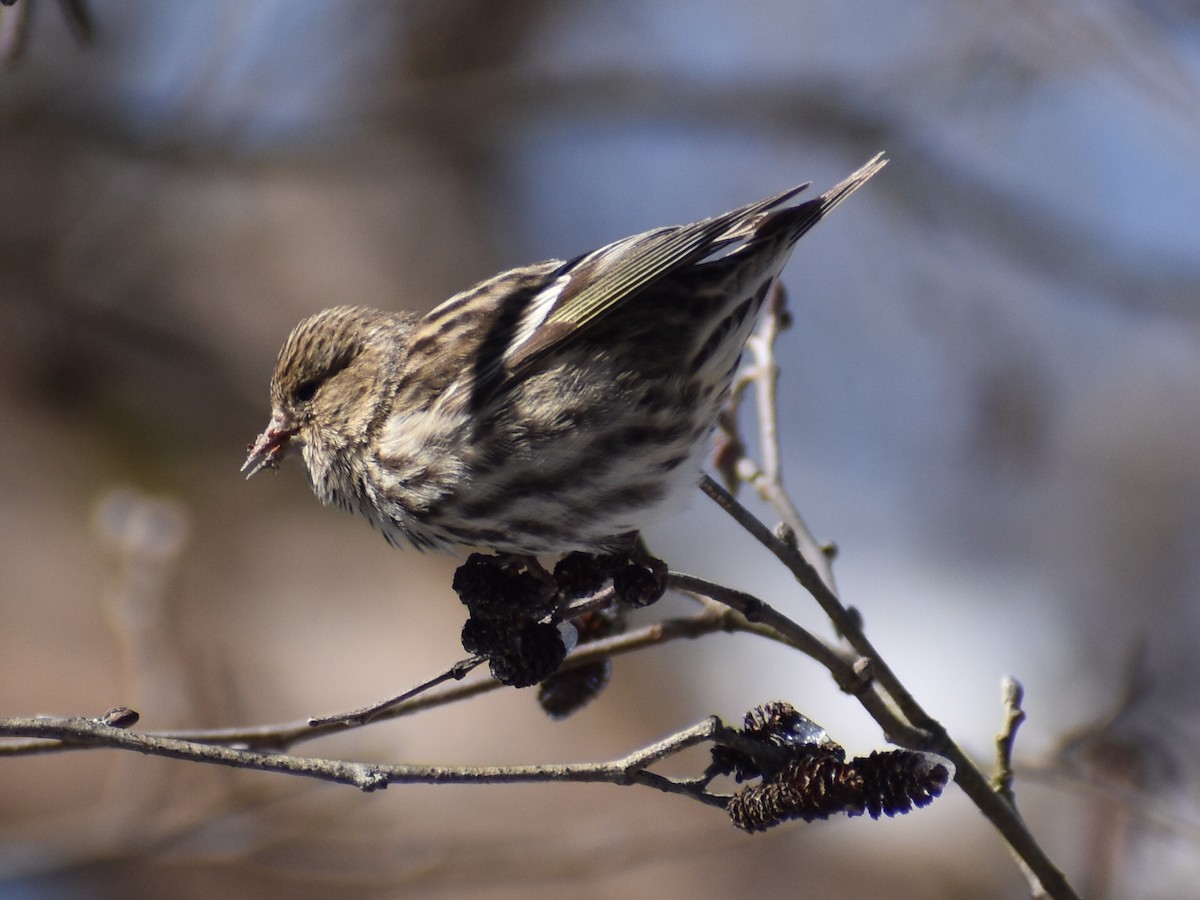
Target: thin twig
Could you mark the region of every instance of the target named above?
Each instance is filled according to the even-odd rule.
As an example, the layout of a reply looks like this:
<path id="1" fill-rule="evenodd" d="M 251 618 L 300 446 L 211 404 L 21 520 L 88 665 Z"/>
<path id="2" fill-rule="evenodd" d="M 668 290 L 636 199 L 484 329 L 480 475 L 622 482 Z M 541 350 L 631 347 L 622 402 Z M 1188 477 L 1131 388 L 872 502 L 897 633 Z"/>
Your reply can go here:
<path id="1" fill-rule="evenodd" d="M 825 667 L 842 689 L 850 693 L 857 693 L 865 684 L 854 670 L 852 661 L 848 661 L 834 649 L 762 600 L 750 594 L 694 576 L 673 571 L 668 574 L 668 585 L 679 590 L 695 593 L 715 600 L 739 612 L 752 624 L 764 624 L 769 631 L 766 635 L 782 642 L 806 654 Z"/>
<path id="2" fill-rule="evenodd" d="M 757 540 L 780 560 L 805 590 L 811 594 L 837 630 L 860 656 L 870 663 L 870 675 L 877 680 L 913 726 L 936 733 L 941 726 L 924 711 L 887 665 L 862 630 L 861 619 L 857 613 L 844 606 L 796 546 L 782 540 L 743 506 L 726 490 L 706 474 L 701 483 L 702 490 Z M 912 749 L 933 749 L 927 745 Z"/>
<path id="3" fill-rule="evenodd" d="M 363 763 L 343 760 L 262 752 L 114 728 L 95 718 L 0 718 L 0 735 L 58 740 L 70 745 L 129 750 L 156 756 L 313 778 L 353 786 L 367 793 L 395 784 L 458 784 L 546 782 L 605 782 L 620 785 L 640 784 L 723 807 L 726 797 L 708 792 L 700 779 L 675 779 L 648 771 L 648 767 L 695 745 L 711 741 L 737 743 L 730 731 L 715 716 L 620 758 L 606 762 L 501 766 L 437 766 Z"/>
<path id="4" fill-rule="evenodd" d="M 474 669 L 486 661 L 484 657 L 472 656 L 454 663 L 444 671 L 426 680 L 398 695 L 350 712 L 320 717 L 310 717 L 307 723 L 310 728 L 326 728 L 331 726 L 352 727 L 359 727 L 367 724 L 407 701 L 447 681 L 460 681 Z"/>
<path id="5" fill-rule="evenodd" d="M 559 670 L 564 671 L 674 640 L 696 638 L 711 634 L 738 630 L 733 617 L 707 610 L 694 616 L 672 618 L 615 636 L 580 645 L 567 656 Z M 209 741 L 254 748 L 283 750 L 292 745 L 351 727 L 332 716 L 328 724 L 309 726 L 308 720 L 261 727 L 172 732 L 168 735 L 187 740 Z M 396 704 L 374 718 L 373 722 L 388 721 L 468 699 L 504 687 L 488 674 L 454 683 L 444 684 Z"/>
<path id="6" fill-rule="evenodd" d="M 757 626 L 740 620 L 728 610 L 719 607 L 691 616 L 666 619 L 623 634 L 583 644 L 570 653 L 559 669 L 563 671 L 679 639 L 693 639 L 716 633 L 742 631 L 757 632 Z M 309 725 L 310 719 L 258 726 L 152 732 L 155 736 L 186 741 L 223 745 L 242 749 L 281 752 L 297 744 L 360 725 L 347 721 L 353 714 L 326 716 L 329 721 L 317 726 Z M 504 687 L 486 675 L 432 688 L 392 706 L 372 719 L 371 723 L 387 721 L 465 700 Z M 22 756 L 81 749 L 79 745 L 53 741 L 37 740 L 25 742 L 0 743 L 0 756 Z"/>
<path id="7" fill-rule="evenodd" d="M 754 386 L 755 393 L 761 464 L 744 454 L 732 466 L 740 479 L 751 486 L 780 516 L 802 555 L 813 563 L 828 588 L 835 590 L 831 551 L 816 539 L 783 486 L 782 455 L 778 425 L 778 387 L 780 369 L 776 361 L 775 345 L 781 332 L 789 326 L 786 291 L 780 282 L 776 282 L 759 322 L 746 345 L 753 364 L 743 368 L 730 401 L 735 406 L 741 402 L 747 387 Z M 736 429 L 737 416 L 728 416 L 727 424 Z M 744 449 L 745 443 L 735 434 L 736 446 Z"/>
<path id="8" fill-rule="evenodd" d="M 1013 766 L 1012 765 L 1017 730 L 1027 717 L 1022 706 L 1024 694 L 1023 686 L 1015 678 L 1008 676 L 1002 682 L 1002 698 L 1005 709 L 1005 722 L 995 740 L 997 763 L 997 769 L 992 782 L 993 789 L 1002 795 L 1011 803 L 1015 803 Z"/>

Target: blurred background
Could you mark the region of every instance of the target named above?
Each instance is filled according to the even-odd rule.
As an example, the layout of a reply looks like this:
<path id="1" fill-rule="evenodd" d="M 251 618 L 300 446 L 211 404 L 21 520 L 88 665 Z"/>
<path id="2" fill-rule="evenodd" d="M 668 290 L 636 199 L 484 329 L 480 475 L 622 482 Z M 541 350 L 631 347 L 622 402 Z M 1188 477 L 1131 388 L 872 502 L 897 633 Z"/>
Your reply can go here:
<path id="1" fill-rule="evenodd" d="M 279 722 L 355 707 L 403 689 L 458 658 L 463 609 L 449 587 L 454 558 L 392 550 L 364 524 L 319 506 L 297 466 L 245 483 L 237 468 L 268 415 L 267 383 L 280 342 L 299 318 L 336 302 L 422 309 L 506 266 L 579 253 L 641 229 L 705 217 L 808 179 L 822 190 L 883 149 L 891 165 L 802 242 L 786 274 L 795 324 L 780 343 L 786 482 L 818 537 L 839 544 L 838 583 L 885 657 L 962 744 L 990 766 L 1004 674 L 1024 681 L 1030 718 L 1019 735 L 1017 795 L 1034 834 L 1090 897 L 1180 897 L 1200 878 L 1198 715 L 1200 603 L 1200 7 L 1188 0 L 918 0 L 911 2 L 530 0 L 90 2 L 93 39 L 80 43 L 70 5 L 20 0 L 0 18 L 0 280 L 0 715 L 98 715 L 118 703 L 138 709 L 148 730 Z M 718 897 L 1017 897 L 1026 888 L 998 838 L 953 787 L 931 808 L 898 820 L 795 824 L 750 839 L 716 811 L 650 791 L 598 786 L 395 788 L 376 794 L 107 751 L 4 760 L 0 767 L 0 898 L 145 896 Z M 856 754 L 886 746 L 879 729 L 808 660 L 750 637 L 721 635 L 619 659 L 611 688 L 572 720 L 549 722 L 528 692 L 512 691 L 298 748 L 301 754 L 472 765 L 613 758 L 714 712 L 734 720 L 755 703 L 787 698 Z M 648 531 L 650 546 L 674 566 L 756 592 L 824 636 L 829 626 L 769 559 L 698 493 L 689 513 Z"/>

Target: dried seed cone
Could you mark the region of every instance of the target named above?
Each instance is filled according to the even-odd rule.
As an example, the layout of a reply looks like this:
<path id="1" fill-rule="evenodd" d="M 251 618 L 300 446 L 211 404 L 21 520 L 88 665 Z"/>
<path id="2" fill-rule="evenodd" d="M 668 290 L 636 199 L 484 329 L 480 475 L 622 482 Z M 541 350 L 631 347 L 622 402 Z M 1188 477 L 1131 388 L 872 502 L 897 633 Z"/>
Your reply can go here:
<path id="1" fill-rule="evenodd" d="M 859 804 L 863 787 L 862 776 L 833 753 L 819 752 L 791 763 L 776 778 L 743 789 L 728 802 L 727 810 L 735 826 L 749 832 L 761 831 L 791 819 L 810 821 L 827 818 Z"/>
<path id="2" fill-rule="evenodd" d="M 855 811 L 847 810 L 849 815 L 857 815 L 864 811 L 876 820 L 880 815 L 893 816 L 926 806 L 941 793 L 949 779 L 949 772 L 945 765 L 931 762 L 931 757 L 925 754 L 906 750 L 876 751 L 865 758 L 857 758 L 853 763 L 862 780 L 861 807 Z"/>

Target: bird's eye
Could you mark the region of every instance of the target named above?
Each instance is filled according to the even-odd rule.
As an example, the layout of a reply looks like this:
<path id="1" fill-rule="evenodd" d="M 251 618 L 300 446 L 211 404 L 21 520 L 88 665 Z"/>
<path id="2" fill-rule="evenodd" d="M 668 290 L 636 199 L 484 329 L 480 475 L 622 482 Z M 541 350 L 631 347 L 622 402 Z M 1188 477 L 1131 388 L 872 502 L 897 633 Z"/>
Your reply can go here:
<path id="1" fill-rule="evenodd" d="M 319 383 L 316 379 L 311 379 L 301 383 L 294 391 L 294 396 L 296 400 L 302 403 L 310 402 L 314 397 L 318 389 Z"/>

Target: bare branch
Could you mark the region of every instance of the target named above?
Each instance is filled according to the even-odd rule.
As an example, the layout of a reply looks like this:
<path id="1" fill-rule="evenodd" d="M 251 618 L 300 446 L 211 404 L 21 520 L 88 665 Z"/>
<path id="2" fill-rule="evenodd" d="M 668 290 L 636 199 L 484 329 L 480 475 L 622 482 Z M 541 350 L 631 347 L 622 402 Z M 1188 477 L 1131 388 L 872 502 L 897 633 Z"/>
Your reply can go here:
<path id="1" fill-rule="evenodd" d="M 441 673 L 398 695 L 350 712 L 320 717 L 310 717 L 307 723 L 311 729 L 335 726 L 348 727 L 359 727 L 367 724 L 407 701 L 438 685 L 451 680 L 460 681 L 474 669 L 485 661 L 483 657 L 473 656 L 457 662 Z"/>
<path id="2" fill-rule="evenodd" d="M 759 323 L 745 346 L 753 361 L 743 375 L 755 388 L 756 405 L 760 450 L 762 457 L 761 467 L 745 454 L 736 464 L 735 470 L 781 517 L 783 523 L 794 537 L 796 547 L 817 569 L 822 579 L 831 590 L 835 589 L 831 564 L 832 553 L 815 538 L 783 487 L 782 458 L 778 428 L 777 393 L 780 370 L 775 360 L 775 345 L 780 333 L 791 324 L 786 307 L 786 290 L 777 282 Z"/>
<path id="3" fill-rule="evenodd" d="M 724 734 L 724 727 L 714 717 L 619 759 L 600 763 L 558 764 L 480 767 L 456 766 L 388 765 L 264 752 L 150 734 L 111 727 L 98 718 L 0 718 L 0 735 L 57 740 L 69 745 L 128 750 L 156 756 L 313 778 L 353 786 L 366 792 L 382 789 L 391 784 L 496 783 L 545 782 L 607 782 L 615 784 L 646 784 L 662 790 L 698 797 L 706 792 L 693 781 L 679 781 L 659 775 L 646 777 L 645 768 L 685 749 Z M 713 801 L 723 804 L 724 800 L 715 795 Z"/>
<path id="4" fill-rule="evenodd" d="M 158 737 L 268 751 L 282 751 L 296 744 L 369 723 L 387 721 L 471 698 L 504 687 L 489 676 L 465 679 L 459 683 L 445 684 L 445 675 L 453 672 L 458 663 L 424 683 L 440 685 L 412 695 L 362 722 L 353 721 L 357 711 L 320 717 L 320 725 L 311 725 L 313 718 L 275 724 L 215 729 L 178 730 L 153 733 Z M 582 645 L 570 653 L 559 670 L 566 670 L 676 640 L 697 638 L 714 633 L 744 631 L 758 634 L 758 629 L 725 608 L 709 608 L 694 616 L 666 619 L 623 634 Z M 81 749 L 79 744 L 39 740 L 18 743 L 0 743 L 0 756 L 22 756 Z"/>
<path id="5" fill-rule="evenodd" d="M 826 666 L 842 688 L 856 696 L 890 739 L 908 748 L 935 753 L 953 762 L 956 782 L 1007 840 L 1035 895 L 1070 898 L 1078 895 L 1034 839 L 1016 810 L 1010 782 L 994 788 L 979 768 L 950 737 L 943 726 L 925 711 L 867 638 L 859 612 L 843 605 L 834 591 L 831 567 L 832 554 L 818 543 L 799 516 L 784 489 L 779 461 L 777 392 L 778 368 L 774 360 L 774 345 L 785 321 L 784 294 L 778 290 L 748 345 L 755 363 L 744 373 L 733 396 L 737 402 L 751 383 L 756 390 L 758 418 L 764 463 L 761 467 L 744 455 L 731 466 L 783 520 L 781 528 L 774 533 L 748 511 L 729 492 L 706 474 L 700 488 L 738 523 L 777 557 L 817 602 L 837 630 L 860 658 L 852 665 L 857 679 L 870 675 L 870 689 L 854 688 L 854 682 L 840 677 L 840 658 L 837 666 Z M 753 612 L 782 633 L 790 626 L 787 620 L 767 608 Z M 1019 713 L 1019 696 L 1010 697 L 1009 741 L 1015 737 L 1014 706 Z M 729 445 L 743 450 L 745 444 L 735 432 Z M 736 428 L 736 415 L 726 416 L 722 423 L 728 428 Z M 885 703 L 876 687 L 895 705 Z M 812 638 L 805 631 L 799 640 Z"/>

